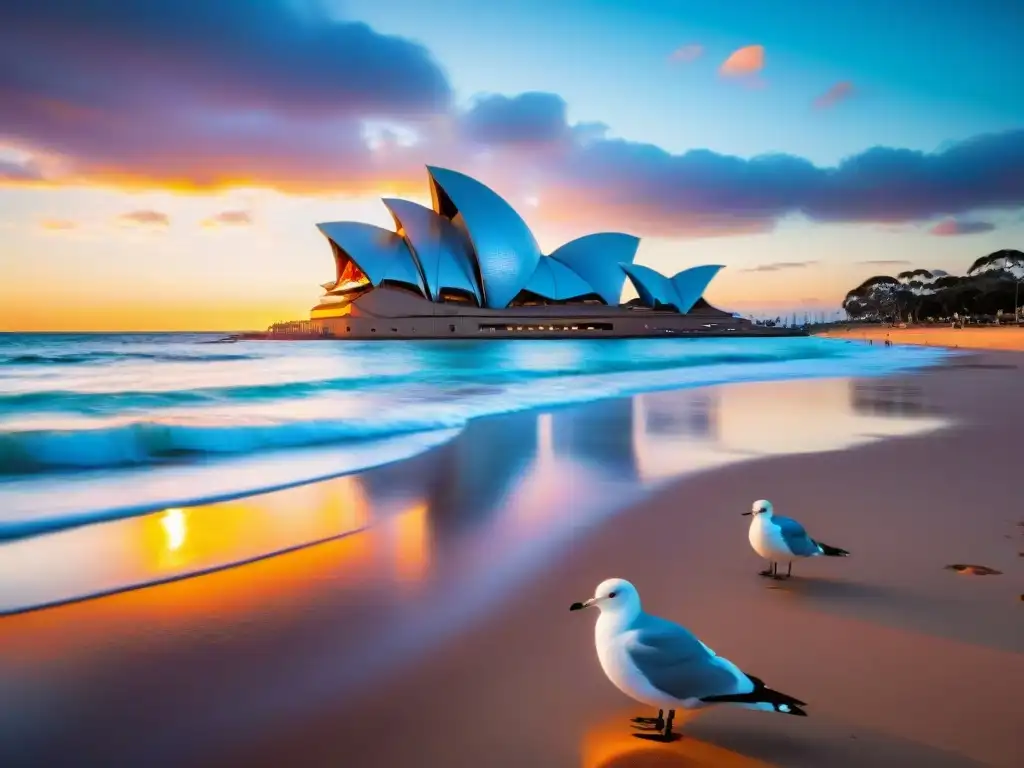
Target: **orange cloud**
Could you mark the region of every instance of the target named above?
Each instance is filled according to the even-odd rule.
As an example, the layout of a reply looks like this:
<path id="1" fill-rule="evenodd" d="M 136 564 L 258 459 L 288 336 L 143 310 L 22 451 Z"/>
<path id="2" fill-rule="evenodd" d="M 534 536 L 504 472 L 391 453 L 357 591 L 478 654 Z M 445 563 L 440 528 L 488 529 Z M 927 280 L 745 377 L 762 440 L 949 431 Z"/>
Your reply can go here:
<path id="1" fill-rule="evenodd" d="M 206 228 L 214 228 L 228 226 L 248 226 L 252 224 L 253 220 L 249 211 L 245 210 L 230 210 L 221 212 L 203 220 L 202 226 Z"/>
<path id="2" fill-rule="evenodd" d="M 48 231 L 65 231 L 77 229 L 78 225 L 75 221 L 63 219 L 43 219 L 39 224 L 42 229 Z"/>
<path id="3" fill-rule="evenodd" d="M 720 67 L 720 74 L 729 77 L 740 77 L 754 74 L 762 70 L 765 62 L 764 47 L 760 45 L 752 45 L 738 49 L 731 54 Z"/>
<path id="4" fill-rule="evenodd" d="M 855 93 L 855 89 L 852 82 L 848 81 L 840 81 L 832 86 L 822 94 L 815 98 L 813 104 L 816 109 L 823 109 L 831 107 L 847 99 Z"/>
<path id="5" fill-rule="evenodd" d="M 669 61 L 675 63 L 686 63 L 694 61 L 702 55 L 704 51 L 703 46 L 698 44 L 688 44 L 680 47 L 674 51 L 669 57 Z"/>
<path id="6" fill-rule="evenodd" d="M 146 209 L 142 209 L 121 214 L 118 218 L 121 223 L 149 226 L 167 227 L 170 223 L 169 216 L 162 212 Z"/>

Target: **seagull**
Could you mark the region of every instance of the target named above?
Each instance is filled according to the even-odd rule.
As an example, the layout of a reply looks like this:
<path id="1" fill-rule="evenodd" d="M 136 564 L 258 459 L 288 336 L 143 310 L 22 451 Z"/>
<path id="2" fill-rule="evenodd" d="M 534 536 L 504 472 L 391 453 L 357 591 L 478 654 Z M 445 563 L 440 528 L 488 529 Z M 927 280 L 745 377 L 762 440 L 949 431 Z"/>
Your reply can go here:
<path id="1" fill-rule="evenodd" d="M 673 722 L 676 709 L 694 710 L 717 704 L 728 704 L 744 708 L 776 712 L 805 717 L 804 702 L 769 688 L 758 678 L 743 673 L 731 662 L 719 656 L 685 628 L 665 619 L 645 613 L 642 609 L 639 595 L 634 585 L 624 579 L 607 579 L 597 586 L 593 598 L 571 604 L 570 611 L 596 607 L 600 612 L 595 629 L 596 650 L 601 666 L 609 680 L 621 691 L 635 700 L 658 710 L 658 717 L 633 717 L 634 727 L 658 733 L 633 734 L 642 738 L 667 742 L 673 739 Z"/>
<path id="2" fill-rule="evenodd" d="M 792 561 L 796 558 L 825 556 L 832 557 L 845 557 L 851 554 L 847 551 L 810 538 L 801 524 L 795 520 L 774 514 L 772 502 L 762 499 L 754 502 L 750 511 L 742 513 L 743 516 L 752 516 L 748 537 L 752 548 L 762 557 L 769 561 L 769 567 L 763 571 L 759 571 L 759 575 L 778 579 L 778 561 L 788 560 L 786 578 L 791 577 Z"/>

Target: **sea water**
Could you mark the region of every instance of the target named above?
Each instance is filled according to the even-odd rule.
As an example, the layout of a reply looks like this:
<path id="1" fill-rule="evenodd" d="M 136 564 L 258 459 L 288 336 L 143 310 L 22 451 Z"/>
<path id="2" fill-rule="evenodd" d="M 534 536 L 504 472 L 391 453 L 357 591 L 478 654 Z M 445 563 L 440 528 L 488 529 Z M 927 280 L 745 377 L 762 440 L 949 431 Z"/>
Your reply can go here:
<path id="1" fill-rule="evenodd" d="M 144 512 L 163 506 L 221 499 L 357 471 L 410 457 L 451 439 L 470 419 L 535 408 L 549 408 L 650 391 L 735 382 L 799 378 L 883 375 L 938 362 L 946 353 L 936 348 L 871 346 L 858 342 L 810 337 L 711 339 L 356 341 L 233 341 L 220 334 L 0 334 L 0 539 Z"/>

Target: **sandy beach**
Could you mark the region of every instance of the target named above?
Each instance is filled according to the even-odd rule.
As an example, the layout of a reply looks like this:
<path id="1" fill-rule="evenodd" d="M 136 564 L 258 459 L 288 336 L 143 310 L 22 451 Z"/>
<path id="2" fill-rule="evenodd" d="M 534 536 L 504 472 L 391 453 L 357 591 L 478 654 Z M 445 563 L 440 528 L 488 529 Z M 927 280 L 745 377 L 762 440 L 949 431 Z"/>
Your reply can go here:
<path id="1" fill-rule="evenodd" d="M 1024 327 L 969 327 L 956 329 L 948 326 L 914 326 L 900 328 L 878 325 L 845 327 L 816 334 L 825 338 L 871 340 L 878 343 L 888 339 L 897 344 L 936 346 L 965 349 L 1019 351 L 1024 351 Z"/>
<path id="2" fill-rule="evenodd" d="M 236 568 L 0 619 L 0 765 L 379 766 L 582 766 L 586 768 L 665 766 L 1011 766 L 1024 764 L 1020 691 L 1024 678 L 1024 513 L 1019 502 L 1020 428 L 1024 420 L 1023 358 L 1007 351 L 957 356 L 941 367 L 884 379 L 739 385 L 648 399 L 643 439 L 625 440 L 638 409 L 611 404 L 483 423 L 453 444 L 355 480 L 314 484 L 303 501 L 357 530 L 386 502 L 397 512 L 366 530 Z M 772 686 L 810 702 L 808 719 L 718 708 L 685 721 L 682 741 L 662 746 L 632 739 L 627 718 L 644 713 L 603 678 L 593 647 L 593 616 L 566 610 L 611 575 L 635 582 L 647 609 L 686 624 L 711 647 Z M 770 582 L 756 576 L 763 564 L 747 545 L 745 509 L 762 496 L 852 557 L 796 564 L 791 582 Z M 217 531 L 217 515 L 235 527 L 198 537 L 197 563 L 216 565 L 228 538 L 245 538 L 244 505 L 299 505 L 296 490 L 206 511 L 208 531 Z M 11 547 L 59 546 L 70 556 L 96 531 L 133 531 L 147 543 L 146 522 L 87 527 Z M 158 544 L 124 545 L 139 556 L 121 569 L 152 576 Z M 956 562 L 997 568 L 999 575 L 971 576 L 945 569 Z M 55 578 L 38 588 L 69 596 L 75 584 Z M 714 452 L 694 435 L 715 434 Z"/>

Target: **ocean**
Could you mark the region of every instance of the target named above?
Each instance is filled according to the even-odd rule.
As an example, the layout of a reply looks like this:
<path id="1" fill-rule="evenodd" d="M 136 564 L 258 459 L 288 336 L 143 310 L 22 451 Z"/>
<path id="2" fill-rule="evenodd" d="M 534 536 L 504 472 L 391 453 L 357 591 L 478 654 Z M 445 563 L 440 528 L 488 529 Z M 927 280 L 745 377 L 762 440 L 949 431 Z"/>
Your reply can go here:
<path id="1" fill-rule="evenodd" d="M 93 521 L 134 515 L 168 506 L 213 501 L 359 471 L 408 458 L 452 439 L 472 419 L 530 409 L 546 409 L 645 392 L 734 382 L 819 377 L 876 376 L 936 363 L 947 353 L 935 348 L 871 346 L 857 342 L 812 338 L 710 339 L 309 342 L 228 341 L 223 334 L 0 334 L 0 538 L 11 538 Z"/>

